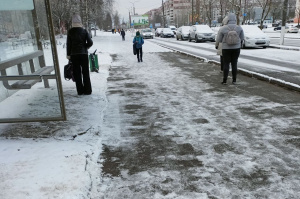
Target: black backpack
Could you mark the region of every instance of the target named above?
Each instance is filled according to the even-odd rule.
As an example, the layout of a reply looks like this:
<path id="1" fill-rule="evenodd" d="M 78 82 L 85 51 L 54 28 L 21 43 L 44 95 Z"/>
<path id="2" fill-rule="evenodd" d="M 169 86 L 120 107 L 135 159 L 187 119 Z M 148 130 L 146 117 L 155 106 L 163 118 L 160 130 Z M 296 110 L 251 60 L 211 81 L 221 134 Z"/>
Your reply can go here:
<path id="1" fill-rule="evenodd" d="M 73 65 L 71 61 L 70 60 L 68 64 L 64 66 L 64 78 L 68 81 L 72 79 L 73 82 L 75 82 L 75 81 L 73 73 Z"/>

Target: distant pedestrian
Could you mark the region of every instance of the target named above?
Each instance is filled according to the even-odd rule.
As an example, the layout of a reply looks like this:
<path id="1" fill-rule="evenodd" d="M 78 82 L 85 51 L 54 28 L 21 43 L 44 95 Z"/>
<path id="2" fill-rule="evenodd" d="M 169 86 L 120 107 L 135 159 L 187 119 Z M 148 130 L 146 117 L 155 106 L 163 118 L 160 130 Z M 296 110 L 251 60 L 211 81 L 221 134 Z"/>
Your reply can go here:
<path id="1" fill-rule="evenodd" d="M 227 84 L 227 80 L 229 72 L 229 66 L 231 63 L 232 71 L 232 83 L 236 85 L 237 71 L 237 65 L 238 59 L 240 54 L 241 42 L 244 38 L 244 34 L 243 29 L 239 26 L 237 24 L 236 16 L 233 12 L 228 15 L 228 25 L 223 26 L 219 31 L 217 38 L 218 38 L 217 42 L 222 42 L 222 54 L 224 63 L 224 67 L 223 78 L 222 84 Z"/>
<path id="2" fill-rule="evenodd" d="M 224 63 L 222 53 L 222 42 L 218 42 L 218 37 L 217 37 L 215 45 L 215 47 L 217 50 L 217 55 L 220 55 L 221 71 L 219 71 L 223 73 Z M 223 26 L 228 24 L 228 16 L 227 16 L 223 19 L 222 23 L 222 27 Z"/>
<path id="3" fill-rule="evenodd" d="M 138 31 L 137 30 L 136 35 L 133 40 L 133 43 L 136 43 L 137 55 L 138 62 L 143 62 L 142 56 L 143 57 L 142 45 L 144 44 L 144 40 L 143 39 L 140 35 L 140 32 Z"/>
<path id="4" fill-rule="evenodd" d="M 82 27 L 81 17 L 76 14 L 72 18 L 72 28 L 68 31 L 67 40 L 67 58 L 70 59 L 73 64 L 73 72 L 76 84 L 77 94 L 80 95 L 89 95 L 92 93 L 92 89 L 90 79 L 89 70 L 88 49 L 93 45 L 93 41 L 91 40 L 90 35 L 87 30 Z"/>
<path id="5" fill-rule="evenodd" d="M 125 32 L 122 28 L 121 33 L 123 42 L 124 40 L 125 42 Z"/>

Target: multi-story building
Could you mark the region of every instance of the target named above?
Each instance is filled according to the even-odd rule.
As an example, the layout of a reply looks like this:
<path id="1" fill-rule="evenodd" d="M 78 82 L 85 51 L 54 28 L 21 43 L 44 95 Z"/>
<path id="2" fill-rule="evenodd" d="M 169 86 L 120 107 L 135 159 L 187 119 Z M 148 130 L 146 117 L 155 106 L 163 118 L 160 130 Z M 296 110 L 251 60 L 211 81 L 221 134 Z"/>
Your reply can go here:
<path id="1" fill-rule="evenodd" d="M 297 0 L 296 2 L 295 17 L 294 22 L 296 23 L 300 23 L 300 0 Z"/>
<path id="2" fill-rule="evenodd" d="M 185 25 L 189 24 L 190 16 L 189 16 L 191 13 L 191 0 L 168 0 L 164 2 L 164 16 L 165 24 L 166 26 L 173 25 L 178 26 Z"/>

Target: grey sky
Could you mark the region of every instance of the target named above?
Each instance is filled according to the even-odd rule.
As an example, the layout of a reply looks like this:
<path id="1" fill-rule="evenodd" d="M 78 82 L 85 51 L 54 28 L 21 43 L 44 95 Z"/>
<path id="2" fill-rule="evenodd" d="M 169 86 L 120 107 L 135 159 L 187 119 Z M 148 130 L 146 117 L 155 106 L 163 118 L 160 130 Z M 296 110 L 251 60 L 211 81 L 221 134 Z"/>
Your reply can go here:
<path id="1" fill-rule="evenodd" d="M 160 7 L 162 3 L 162 0 L 116 0 L 115 7 L 115 9 L 113 9 L 118 11 L 120 15 L 120 19 L 122 20 L 124 16 L 124 20 L 127 21 L 129 17 L 129 10 L 132 14 L 133 10 L 133 4 L 134 2 L 135 12 L 139 14 L 143 14 L 151 9 Z M 130 3 L 131 2 L 133 3 Z"/>

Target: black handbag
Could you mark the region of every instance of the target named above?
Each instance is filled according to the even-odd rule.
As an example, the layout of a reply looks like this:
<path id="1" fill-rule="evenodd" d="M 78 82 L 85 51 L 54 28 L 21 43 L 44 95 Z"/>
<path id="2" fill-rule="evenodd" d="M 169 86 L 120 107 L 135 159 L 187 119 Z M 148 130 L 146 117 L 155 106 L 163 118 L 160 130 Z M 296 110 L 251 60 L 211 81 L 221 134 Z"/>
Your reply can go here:
<path id="1" fill-rule="evenodd" d="M 71 61 L 70 60 L 68 64 L 64 66 L 64 76 L 65 80 L 66 80 L 68 81 L 72 79 L 73 82 L 75 82 L 74 76 L 73 73 L 73 65 Z"/>
<path id="2" fill-rule="evenodd" d="M 133 46 L 133 54 L 136 55 L 137 54 L 137 50 L 136 47 L 137 43 L 134 43 Z"/>

